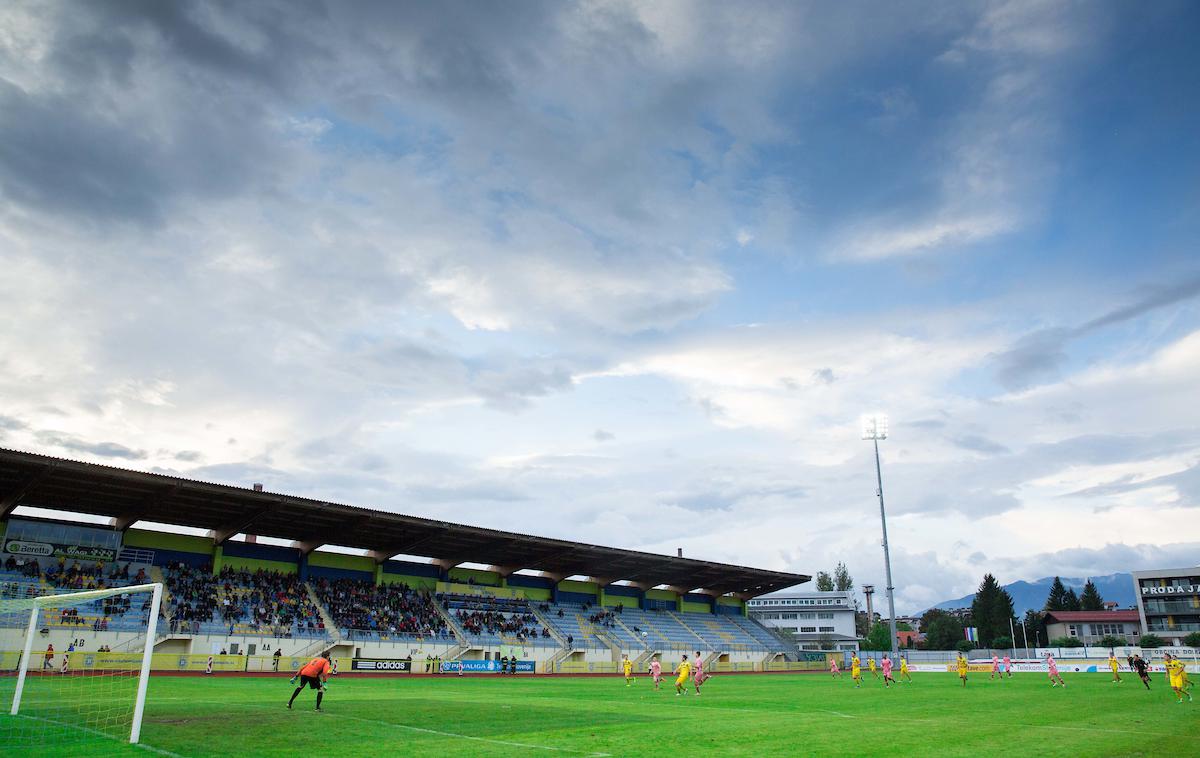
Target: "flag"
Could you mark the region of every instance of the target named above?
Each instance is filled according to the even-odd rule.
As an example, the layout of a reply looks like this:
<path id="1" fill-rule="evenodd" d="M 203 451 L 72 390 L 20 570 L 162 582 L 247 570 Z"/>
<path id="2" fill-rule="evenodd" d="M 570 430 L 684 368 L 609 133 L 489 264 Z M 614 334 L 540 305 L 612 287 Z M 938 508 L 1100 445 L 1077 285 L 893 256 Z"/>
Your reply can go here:
<path id="1" fill-rule="evenodd" d="M 978 642 L 979 640 L 978 631 L 977 627 L 965 627 L 964 629 L 965 639 L 972 642 Z"/>

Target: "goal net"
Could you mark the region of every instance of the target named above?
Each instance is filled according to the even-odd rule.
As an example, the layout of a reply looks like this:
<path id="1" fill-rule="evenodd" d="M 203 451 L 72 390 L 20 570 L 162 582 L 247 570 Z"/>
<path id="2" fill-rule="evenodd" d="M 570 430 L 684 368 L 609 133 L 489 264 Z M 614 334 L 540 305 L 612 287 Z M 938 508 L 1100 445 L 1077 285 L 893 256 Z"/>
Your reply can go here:
<path id="1" fill-rule="evenodd" d="M 18 755 L 105 755 L 121 750 L 121 743 L 138 743 L 163 586 L 154 584 L 37 596 L 46 586 L 0 582 L 0 745 Z"/>

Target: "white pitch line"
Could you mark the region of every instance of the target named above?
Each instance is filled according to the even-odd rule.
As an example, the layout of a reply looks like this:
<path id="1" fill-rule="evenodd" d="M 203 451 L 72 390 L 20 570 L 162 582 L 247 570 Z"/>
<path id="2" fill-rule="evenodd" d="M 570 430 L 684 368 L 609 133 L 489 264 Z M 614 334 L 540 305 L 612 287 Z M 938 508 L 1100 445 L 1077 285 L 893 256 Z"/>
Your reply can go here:
<path id="1" fill-rule="evenodd" d="M 97 730 L 77 725 L 60 722 L 24 714 L 16 714 L 21 718 L 65 727 L 118 742 L 125 742 L 121 739 Z M 174 758 L 187 758 L 182 755 L 141 743 L 130 744 L 131 747 Z"/>
<path id="2" fill-rule="evenodd" d="M 436 730 L 391 722 L 375 720 L 341 714 L 335 714 L 336 717 L 367 723 L 391 727 L 423 733 L 500 745 L 563 752 L 576 753 L 595 758 L 608 758 L 611 754 L 599 752 L 588 752 L 582 750 L 493 739 Z"/>
<path id="3" fill-rule="evenodd" d="M 352 720 L 372 724 L 440 736 L 514 747 L 578 754 L 592 758 L 610 758 L 611 754 L 600 752 L 591 752 L 583 750 L 494 739 L 443 731 L 386 721 L 368 719 L 344 714 L 321 711 L 328 717 Z M 228 705 L 227 701 L 201 701 L 185 698 L 159 698 L 158 701 L 175 700 L 185 700 L 192 703 L 201 703 L 221 705 Z M 264 709 L 273 709 L 272 707 L 260 704 L 241 702 L 239 706 Z"/>

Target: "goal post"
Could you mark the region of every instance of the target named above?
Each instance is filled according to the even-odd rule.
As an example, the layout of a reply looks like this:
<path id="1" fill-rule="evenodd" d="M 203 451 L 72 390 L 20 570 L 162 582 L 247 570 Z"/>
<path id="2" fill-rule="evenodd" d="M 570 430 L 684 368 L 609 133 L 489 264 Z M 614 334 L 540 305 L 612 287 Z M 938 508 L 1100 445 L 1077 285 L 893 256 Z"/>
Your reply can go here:
<path id="1" fill-rule="evenodd" d="M 129 719 L 128 740 L 132 745 L 139 742 L 163 589 L 162 583 L 149 584 L 27 597 L 0 597 L 0 643 L 13 640 L 18 628 L 23 627 L 23 638 L 15 667 L 6 662 L 3 668 L 10 672 L 15 668 L 15 681 L 9 714 L 17 725 L 0 726 L 0 733 L 19 731 L 25 723 L 52 725 L 95 737 L 125 739 L 124 722 Z M 142 652 L 116 654 L 95 651 L 103 639 L 117 637 L 125 632 L 132 632 L 127 645 L 141 636 L 144 641 Z M 51 649 L 52 641 L 35 648 L 39 636 L 48 636 L 52 626 L 58 635 L 75 635 L 93 650 L 69 652 L 65 644 L 58 650 Z M 107 628 L 109 605 L 103 605 L 103 613 L 94 613 L 95 604 L 113 598 L 127 601 L 122 608 L 125 624 L 112 635 Z M 135 613 L 133 603 L 140 596 L 141 607 L 149 593 L 149 608 Z M 13 652 L 11 644 L 0 644 L 0 655 Z M 31 660 L 41 657 L 41 665 L 31 672 Z M 53 667 L 52 660 L 61 655 L 61 664 Z M 17 623 L 27 614 L 27 624 Z"/>

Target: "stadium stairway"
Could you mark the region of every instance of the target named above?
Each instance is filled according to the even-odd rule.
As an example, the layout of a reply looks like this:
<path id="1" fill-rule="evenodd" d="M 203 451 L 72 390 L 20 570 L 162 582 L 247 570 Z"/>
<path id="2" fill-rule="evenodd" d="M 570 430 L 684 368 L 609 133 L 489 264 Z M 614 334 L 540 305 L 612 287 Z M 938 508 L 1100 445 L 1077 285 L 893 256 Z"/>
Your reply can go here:
<path id="1" fill-rule="evenodd" d="M 561 635 L 556 627 L 550 620 L 537 606 L 537 603 L 529 603 L 530 611 L 542 626 L 550 632 L 552 638 L 558 643 L 560 647 L 565 648 L 567 645 L 565 637 Z"/>
<path id="2" fill-rule="evenodd" d="M 464 631 L 450 613 L 443 606 L 443 602 L 439 599 L 435 598 L 431 604 L 436 611 L 443 619 L 455 637 L 457 644 L 452 650 L 457 650 L 456 656 L 470 648 L 470 644 Z M 445 657 L 451 660 L 451 656 L 447 654 Z"/>
<path id="3" fill-rule="evenodd" d="M 667 615 L 673 618 L 685 629 L 697 638 L 697 640 L 705 646 L 710 648 L 721 644 L 720 641 L 716 641 L 705 637 L 702 633 L 688 623 L 684 618 L 684 614 L 678 613 L 671 611 L 667 611 Z"/>
<path id="4" fill-rule="evenodd" d="M 317 609 L 326 631 L 335 642 L 340 641 L 342 635 L 342 631 L 334 621 L 328 610 L 320 600 L 315 590 L 309 582 L 305 581 L 303 585 L 310 601 L 312 602 Z"/>

